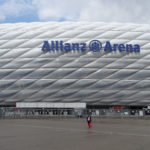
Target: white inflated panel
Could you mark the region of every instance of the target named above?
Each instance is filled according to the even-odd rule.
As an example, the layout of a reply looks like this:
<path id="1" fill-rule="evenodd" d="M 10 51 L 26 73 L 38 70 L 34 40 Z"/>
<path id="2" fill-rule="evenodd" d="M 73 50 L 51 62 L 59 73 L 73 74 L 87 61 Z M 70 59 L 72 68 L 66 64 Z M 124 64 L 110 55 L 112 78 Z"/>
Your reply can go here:
<path id="1" fill-rule="evenodd" d="M 115 105 L 150 105 L 150 29 L 150 25 L 134 24 L 108 23 L 95 22 L 91 23 L 87 22 L 46 22 L 44 23 L 29 23 L 7 24 L 1 24 L 0 27 L 0 104 L 14 104 L 17 102 L 60 102 L 58 103 L 84 102 L 88 104 Z M 138 44 L 142 47 L 140 53 L 106 53 L 102 52 L 96 53 L 89 51 L 84 52 L 78 51 L 71 51 L 67 52 L 61 51 L 53 51 L 44 53 L 41 49 L 43 41 L 61 40 L 65 42 L 88 42 L 95 39 L 100 40 L 103 44 L 107 41 L 114 43 L 124 43 Z"/>

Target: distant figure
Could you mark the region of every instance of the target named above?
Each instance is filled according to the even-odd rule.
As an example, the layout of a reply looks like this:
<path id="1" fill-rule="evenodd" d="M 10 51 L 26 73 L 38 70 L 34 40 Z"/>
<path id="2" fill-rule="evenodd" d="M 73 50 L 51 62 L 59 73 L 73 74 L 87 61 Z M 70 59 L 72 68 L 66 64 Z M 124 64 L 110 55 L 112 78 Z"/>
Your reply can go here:
<path id="1" fill-rule="evenodd" d="M 90 115 L 88 115 L 87 118 L 88 127 L 91 128 L 92 126 L 92 119 Z"/>

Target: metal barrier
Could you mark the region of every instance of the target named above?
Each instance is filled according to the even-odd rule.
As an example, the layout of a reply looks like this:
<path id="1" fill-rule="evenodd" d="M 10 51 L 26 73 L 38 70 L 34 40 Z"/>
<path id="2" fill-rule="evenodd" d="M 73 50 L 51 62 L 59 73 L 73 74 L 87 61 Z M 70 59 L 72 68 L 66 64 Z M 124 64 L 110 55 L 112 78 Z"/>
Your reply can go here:
<path id="1" fill-rule="evenodd" d="M 1 107 L 0 110 L 0 118 L 55 118 L 53 117 L 62 118 L 66 118 L 70 117 L 75 118 L 75 117 L 79 118 L 84 117 L 88 114 L 92 115 L 94 117 L 143 117 L 147 115 L 150 115 L 150 113 L 148 114 L 144 111 L 146 110 L 137 110 L 123 109 L 119 110 L 109 109 L 58 109 L 60 108 L 56 109 L 48 108 L 42 109 L 44 108 L 38 109 L 40 108 L 36 109 L 27 109 L 11 107 Z"/>

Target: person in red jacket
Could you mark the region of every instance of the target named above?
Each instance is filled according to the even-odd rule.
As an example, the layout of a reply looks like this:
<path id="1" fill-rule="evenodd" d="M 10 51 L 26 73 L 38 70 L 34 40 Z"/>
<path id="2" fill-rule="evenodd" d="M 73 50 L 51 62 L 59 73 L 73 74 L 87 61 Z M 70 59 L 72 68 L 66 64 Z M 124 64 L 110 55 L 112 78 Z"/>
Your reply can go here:
<path id="1" fill-rule="evenodd" d="M 88 115 L 87 118 L 88 127 L 91 128 L 92 126 L 92 119 L 90 115 Z"/>

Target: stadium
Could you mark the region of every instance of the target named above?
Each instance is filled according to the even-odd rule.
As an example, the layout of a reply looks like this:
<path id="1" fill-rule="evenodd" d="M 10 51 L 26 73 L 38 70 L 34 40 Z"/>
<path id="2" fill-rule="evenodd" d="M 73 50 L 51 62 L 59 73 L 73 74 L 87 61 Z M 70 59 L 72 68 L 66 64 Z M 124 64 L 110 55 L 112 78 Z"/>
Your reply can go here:
<path id="1" fill-rule="evenodd" d="M 113 23 L 93 22 L 34 22 L 32 23 L 25 23 L 3 24 L 0 25 L 0 98 L 0 106 L 14 106 L 18 103 L 27 104 L 29 105 L 38 103 L 43 104 L 55 103 L 68 104 L 82 103 L 90 107 L 126 106 L 127 107 L 146 107 L 150 105 L 150 39 L 150 25 L 144 24 Z"/>

